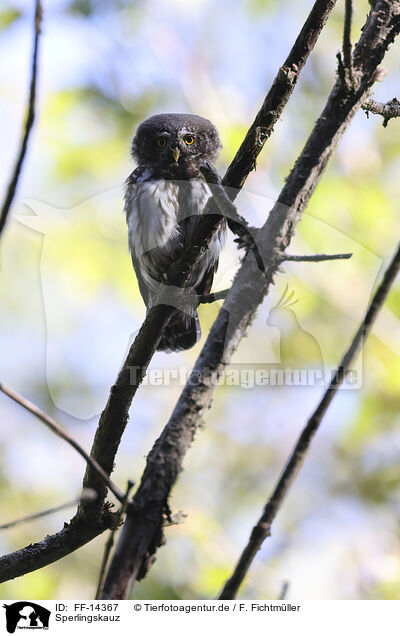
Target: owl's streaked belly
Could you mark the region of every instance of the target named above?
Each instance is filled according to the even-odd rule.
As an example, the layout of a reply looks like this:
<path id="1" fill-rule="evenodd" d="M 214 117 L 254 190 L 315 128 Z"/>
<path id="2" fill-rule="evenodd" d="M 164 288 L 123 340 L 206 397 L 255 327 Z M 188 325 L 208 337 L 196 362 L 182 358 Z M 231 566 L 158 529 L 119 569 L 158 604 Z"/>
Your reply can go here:
<path id="1" fill-rule="evenodd" d="M 127 216 L 129 244 L 134 262 L 140 268 L 140 273 L 149 289 L 156 292 L 165 272 L 181 247 L 193 244 L 196 217 L 202 213 L 211 194 L 208 185 L 203 181 L 170 181 L 160 179 L 129 184 L 126 193 L 125 211 Z M 201 281 L 205 271 L 217 261 L 224 237 L 225 232 L 221 229 L 215 234 L 205 255 L 192 271 L 190 284 L 195 287 Z M 179 225 L 185 219 L 184 224 Z"/>

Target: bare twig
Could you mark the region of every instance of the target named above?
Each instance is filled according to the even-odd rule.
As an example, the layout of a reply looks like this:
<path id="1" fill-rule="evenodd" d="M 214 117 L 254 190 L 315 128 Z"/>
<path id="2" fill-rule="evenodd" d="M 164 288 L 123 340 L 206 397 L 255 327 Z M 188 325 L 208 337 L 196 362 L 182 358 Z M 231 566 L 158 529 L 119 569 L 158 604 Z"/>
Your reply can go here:
<path id="1" fill-rule="evenodd" d="M 283 601 L 284 600 L 285 600 L 289 587 L 289 582 L 285 580 L 284 582 L 283 580 L 282 586 L 279 597 L 279 600 Z"/>
<path id="2" fill-rule="evenodd" d="M 134 485 L 134 482 L 128 481 L 125 493 L 125 498 L 119 510 L 115 525 L 111 530 L 107 541 L 105 545 L 102 562 L 101 564 L 99 578 L 96 592 L 95 599 L 100 599 L 101 597 L 103 587 L 106 574 L 106 570 L 112 548 L 114 544 L 115 535 L 121 523 L 129 502 L 129 495 Z"/>
<path id="3" fill-rule="evenodd" d="M 112 481 L 95 459 L 88 454 L 67 432 L 63 430 L 57 422 L 50 416 L 37 406 L 0 382 L 0 391 L 9 397 L 14 401 L 39 419 L 43 423 L 54 433 L 59 437 L 65 441 L 80 454 L 93 469 L 106 486 L 110 489 L 119 501 L 124 502 L 124 495 Z M 87 503 L 91 500 L 87 499 L 84 503 Z"/>
<path id="4" fill-rule="evenodd" d="M 343 35 L 343 61 L 346 72 L 347 71 L 349 79 L 351 85 L 354 86 L 353 61 L 351 38 L 351 31 L 352 17 L 353 11 L 352 0 L 345 0 L 345 13 Z"/>
<path id="5" fill-rule="evenodd" d="M 243 551 L 232 575 L 226 583 L 219 597 L 221 599 L 232 599 L 236 597 L 238 590 L 246 575 L 251 564 L 263 542 L 270 534 L 272 523 L 276 516 L 291 485 L 295 479 L 306 457 L 312 441 L 330 404 L 335 396 L 351 364 L 362 347 L 371 330 L 375 320 L 386 299 L 389 292 L 400 269 L 400 242 L 390 263 L 385 272 L 381 282 L 374 295 L 364 318 L 351 343 L 344 355 L 333 377 L 329 386 L 301 434 L 264 510 L 262 515 L 253 529 L 247 545 Z"/>
<path id="6" fill-rule="evenodd" d="M 305 262 L 319 262 L 333 260 L 349 259 L 352 257 L 352 253 L 339 253 L 337 254 L 325 254 L 303 255 L 299 255 L 285 254 L 282 260 L 284 261 Z"/>
<path id="7" fill-rule="evenodd" d="M 26 154 L 31 130 L 34 122 L 38 66 L 39 43 L 41 31 L 41 25 L 43 13 L 41 0 L 36 0 L 34 22 L 34 40 L 32 58 L 31 75 L 27 111 L 23 132 L 15 165 L 7 190 L 0 214 L 0 236 L 4 229 L 11 206 L 15 196 L 22 167 Z"/>
<path id="8" fill-rule="evenodd" d="M 366 111 L 367 116 L 369 112 L 380 115 L 384 118 L 382 123 L 383 127 L 386 127 L 390 119 L 400 117 L 400 103 L 396 97 L 386 103 L 377 102 L 370 98 L 363 102 L 362 109 Z"/>
<path id="9" fill-rule="evenodd" d="M 92 501 L 97 498 L 97 494 L 94 490 L 84 489 L 79 497 L 72 500 L 66 503 L 31 514 L 4 524 L 0 525 L 0 530 L 3 530 L 15 527 L 24 523 L 28 522 L 47 516 L 74 506 L 79 503 L 83 501 Z"/>
<path id="10" fill-rule="evenodd" d="M 201 304 L 207 304 L 212 303 L 219 300 L 225 299 L 229 291 L 229 289 L 225 289 L 218 292 L 215 292 L 198 296 L 198 303 Z"/>

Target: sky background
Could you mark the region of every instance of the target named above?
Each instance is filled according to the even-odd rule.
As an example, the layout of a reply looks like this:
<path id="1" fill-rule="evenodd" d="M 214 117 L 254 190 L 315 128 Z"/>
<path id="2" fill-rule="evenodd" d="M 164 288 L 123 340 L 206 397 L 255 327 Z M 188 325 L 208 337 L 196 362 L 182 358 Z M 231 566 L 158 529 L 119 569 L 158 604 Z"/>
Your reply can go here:
<path id="1" fill-rule="evenodd" d="M 37 119 L 11 219 L 0 245 L 0 380 L 49 411 L 89 450 L 98 418 L 131 339 L 146 315 L 129 257 L 123 207 L 123 183 L 134 166 L 128 150 L 137 123 L 157 112 L 194 112 L 214 121 L 224 145 L 216 167 L 223 175 L 312 6 L 310 0 L 293 3 L 270 0 L 178 0 L 138 2 L 81 0 L 73 2 L 45 1 L 40 56 Z M 400 598 L 399 493 L 399 458 L 400 289 L 397 283 L 356 366 L 358 385 L 339 392 L 327 415 L 305 463 L 240 593 L 246 598 L 278 598 L 283 581 L 289 581 L 288 599 Z M 334 368 L 361 320 L 379 274 L 395 249 L 398 230 L 400 120 L 393 120 L 385 130 L 380 118 L 359 112 L 347 132 L 301 222 L 291 248 L 293 253 L 353 252 L 352 260 L 318 264 L 286 264 L 233 360 L 233 368 L 247 371 L 287 362 L 304 370 L 315 364 L 315 342 L 326 371 Z M 167 540 L 147 578 L 133 589 L 134 598 L 215 598 L 233 567 L 301 429 L 324 387 L 250 387 L 222 385 L 189 453 L 171 499 L 171 510 L 187 513 L 185 523 L 166 529 Z M 81 458 L 5 397 L 0 395 L 0 485 L 4 522 L 73 498 L 79 493 L 84 469 Z M 292 98 L 237 201 L 238 211 L 254 225 L 263 224 L 333 85 L 343 19 L 343 4 L 339 2 L 299 80 Z M 0 192 L 4 192 L 16 153 L 26 101 L 32 40 L 32 1 L 6 2 L 0 6 Z M 142 387 L 135 398 L 113 477 L 122 490 L 128 478 L 139 482 L 147 454 L 166 422 L 183 387 L 178 384 Z M 2 598 L 92 598 L 105 535 L 58 563 L 2 586 Z M 0 534 L 0 548 L 5 554 L 58 530 L 69 517 L 64 513 Z M 155 354 L 150 369 L 191 369 L 221 303 L 200 308 L 203 338 L 192 350 L 178 354 Z M 388 74 L 375 88 L 375 98 L 384 101 L 395 97 L 399 85 L 398 42 L 384 59 Z M 227 288 L 239 264 L 239 255 L 230 235 L 215 280 L 215 289 Z M 368 1 L 356 1 L 352 40 L 356 41 L 368 10 Z M 297 301 L 290 312 L 271 313 L 287 285 Z"/>

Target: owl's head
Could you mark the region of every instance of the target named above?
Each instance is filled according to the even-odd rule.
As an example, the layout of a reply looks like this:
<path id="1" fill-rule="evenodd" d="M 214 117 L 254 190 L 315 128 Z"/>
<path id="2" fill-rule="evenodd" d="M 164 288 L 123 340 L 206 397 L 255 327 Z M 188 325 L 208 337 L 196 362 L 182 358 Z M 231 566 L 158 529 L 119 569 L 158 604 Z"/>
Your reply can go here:
<path id="1" fill-rule="evenodd" d="M 197 115 L 185 114 L 158 114 L 150 117 L 141 123 L 138 127 L 132 143 L 132 156 L 142 165 L 153 165 L 159 163 L 166 165 L 178 165 L 198 159 L 204 159 L 212 162 L 217 156 L 220 146 L 218 133 L 214 125 L 208 120 Z"/>

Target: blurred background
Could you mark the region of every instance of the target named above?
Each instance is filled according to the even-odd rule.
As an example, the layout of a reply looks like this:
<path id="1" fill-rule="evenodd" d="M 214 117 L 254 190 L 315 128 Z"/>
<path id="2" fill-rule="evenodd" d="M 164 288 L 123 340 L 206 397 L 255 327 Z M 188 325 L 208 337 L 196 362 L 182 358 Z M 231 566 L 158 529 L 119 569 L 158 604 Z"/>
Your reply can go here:
<path id="1" fill-rule="evenodd" d="M 37 120 L 10 222 L 0 244 L 0 379 L 56 417 L 85 448 L 89 450 L 98 418 L 130 342 L 146 315 L 130 261 L 123 209 L 123 182 L 135 166 L 130 157 L 130 140 L 139 121 L 156 112 L 193 112 L 212 119 L 220 132 L 223 148 L 217 167 L 223 175 L 312 6 L 312 1 L 240 0 L 233 4 L 227 0 L 77 0 L 45 2 L 41 44 Z M 300 431 L 323 390 L 323 386 L 252 386 L 250 370 L 289 364 L 301 370 L 317 364 L 329 373 L 350 341 L 364 313 L 379 273 L 393 252 L 399 232 L 400 120 L 392 120 L 384 130 L 381 118 L 359 113 L 347 132 L 301 222 L 291 249 L 293 253 L 353 252 L 352 260 L 316 264 L 286 264 L 232 362 L 234 369 L 247 373 L 238 385 L 223 384 L 190 451 L 171 499 L 171 509 L 188 515 L 183 523 L 166 529 L 167 541 L 146 579 L 133 588 L 133 598 L 162 599 L 214 598 L 230 573 Z M 242 598 L 278 598 L 284 581 L 289 582 L 288 599 L 394 599 L 400 597 L 399 464 L 400 289 L 397 283 L 354 370 L 356 382 L 338 393 L 312 446 L 312 450 L 241 590 Z M 85 466 L 79 456 L 32 417 L 1 394 L 0 469 L 2 523 L 73 498 L 79 493 Z M 239 212 L 255 225 L 263 223 L 324 104 L 335 78 L 336 54 L 340 48 L 344 3 L 339 2 L 302 74 L 292 98 L 238 200 Z M 2 0 L 0 15 L 0 192 L 4 193 L 16 153 L 27 96 L 32 40 L 33 1 Z M 167 386 L 143 386 L 135 397 L 112 477 L 123 491 L 128 478 L 139 482 L 147 454 L 166 422 L 183 386 L 176 380 Z M 1 586 L 1 598 L 63 599 L 93 598 L 106 535 L 60 561 Z M 1 553 L 11 552 L 60 529 L 74 509 L 0 534 Z M 203 338 L 193 350 L 179 354 L 155 354 L 150 369 L 189 370 L 219 309 L 220 303 L 200 308 Z M 375 98 L 383 102 L 399 95 L 398 42 L 384 59 L 389 75 L 376 87 Z M 227 288 L 239 264 L 239 256 L 229 236 L 215 281 L 215 289 Z M 367 0 L 354 1 L 353 40 L 357 40 L 369 8 Z M 287 286 L 297 303 L 285 311 L 275 309 Z"/>

